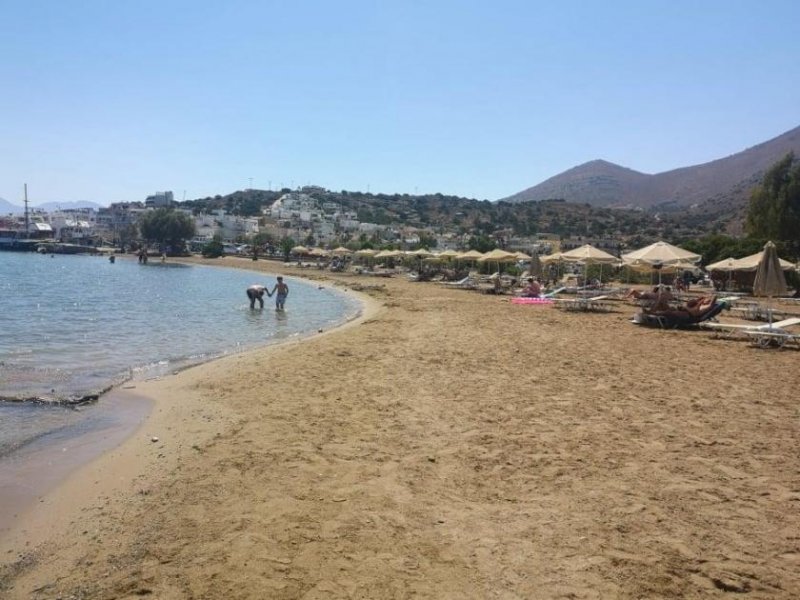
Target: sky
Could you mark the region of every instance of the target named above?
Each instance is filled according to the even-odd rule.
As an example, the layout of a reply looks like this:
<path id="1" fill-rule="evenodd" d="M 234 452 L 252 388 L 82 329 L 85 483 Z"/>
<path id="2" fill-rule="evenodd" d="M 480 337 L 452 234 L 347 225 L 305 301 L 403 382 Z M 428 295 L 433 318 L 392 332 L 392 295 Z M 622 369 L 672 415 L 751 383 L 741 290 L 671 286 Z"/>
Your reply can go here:
<path id="1" fill-rule="evenodd" d="M 204 1 L 4 0 L 0 4 L 0 198 L 22 205 L 24 183 L 32 205 L 54 201 L 138 201 L 157 191 L 172 190 L 177 200 L 205 197 L 251 187 L 261 189 L 320 185 L 329 189 L 387 193 L 440 193 L 492 201 L 506 197 L 580 164 L 600 158 L 649 174 L 723 158 L 800 126 L 800 2 L 793 0 L 506 1 L 466 0 Z"/>

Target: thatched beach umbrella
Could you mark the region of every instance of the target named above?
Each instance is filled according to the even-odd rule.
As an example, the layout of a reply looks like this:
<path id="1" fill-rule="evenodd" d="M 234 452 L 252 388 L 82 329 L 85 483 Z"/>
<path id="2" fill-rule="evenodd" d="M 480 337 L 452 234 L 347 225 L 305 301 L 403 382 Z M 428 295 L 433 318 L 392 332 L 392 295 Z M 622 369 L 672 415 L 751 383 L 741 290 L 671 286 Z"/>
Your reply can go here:
<path id="1" fill-rule="evenodd" d="M 600 279 L 602 282 L 602 264 L 614 264 L 618 262 L 618 258 L 589 244 L 588 244 L 561 254 L 562 261 L 584 264 L 584 285 L 585 287 L 588 271 L 589 264 L 601 264 L 601 270 Z"/>
<path id="2" fill-rule="evenodd" d="M 749 256 L 734 260 L 734 271 L 756 271 L 763 257 L 765 250 L 762 251 Z M 781 270 L 785 271 L 794 269 L 794 265 L 788 261 L 778 258 L 778 263 Z"/>
<path id="3" fill-rule="evenodd" d="M 425 248 L 418 248 L 420 249 L 406 251 L 406 255 L 410 257 L 416 258 L 418 265 L 418 272 L 421 276 L 422 268 L 422 260 L 428 258 L 432 257 L 435 255 Z"/>
<path id="4" fill-rule="evenodd" d="M 309 253 L 309 249 L 307 247 L 300 245 L 299 245 L 292 248 L 291 247 L 290 253 L 296 255 L 305 255 Z"/>
<path id="5" fill-rule="evenodd" d="M 708 265 L 704 268 L 710 273 L 717 272 L 728 273 L 728 289 L 730 289 L 730 283 L 733 278 L 733 274 L 736 269 L 736 265 L 737 259 L 731 257 Z"/>
<path id="6" fill-rule="evenodd" d="M 785 277 L 778 258 L 775 246 L 771 241 L 768 241 L 764 248 L 761 259 L 757 267 L 753 291 L 754 296 L 768 297 L 770 306 L 768 308 L 769 326 L 772 327 L 772 314 L 771 303 L 772 297 L 784 294 L 787 287 Z"/>
<path id="7" fill-rule="evenodd" d="M 539 259 L 542 264 L 548 264 L 557 263 L 562 260 L 562 253 L 552 253 L 554 254 L 540 256 Z"/>
<path id="8" fill-rule="evenodd" d="M 634 268 L 649 265 L 651 269 L 658 271 L 658 275 L 659 285 L 661 282 L 661 270 L 666 266 L 684 262 L 695 264 L 703 257 L 699 255 L 691 252 L 663 241 L 659 241 L 646 247 L 622 255 L 622 260 L 625 265 Z"/>
<path id="9" fill-rule="evenodd" d="M 484 254 L 476 250 L 471 250 L 460 254 L 455 258 L 458 262 L 462 261 L 470 263 L 474 265 Z"/>
<path id="10" fill-rule="evenodd" d="M 710 264 L 705 267 L 707 271 L 717 271 L 730 273 L 736 270 L 735 266 L 738 259 L 732 258 L 726 258 L 726 259 Z"/>
<path id="11" fill-rule="evenodd" d="M 331 251 L 331 253 L 335 256 L 345 256 L 349 255 L 353 253 L 353 251 L 345 247 L 341 246 L 340 246 Z"/>
<path id="12" fill-rule="evenodd" d="M 448 249 L 435 255 L 442 259 L 448 260 L 456 258 L 460 255 L 457 251 Z"/>
<path id="13" fill-rule="evenodd" d="M 377 250 L 366 248 L 354 252 L 354 256 L 361 260 L 365 263 L 370 263 L 371 261 L 378 252 Z"/>
<path id="14" fill-rule="evenodd" d="M 691 252 L 663 241 L 659 241 L 646 247 L 622 255 L 622 261 L 627 264 L 636 263 L 645 263 L 653 265 L 665 265 L 683 262 L 695 263 L 702 259 L 700 255 Z"/>
<path id="15" fill-rule="evenodd" d="M 505 263 L 516 262 L 517 259 L 515 254 L 499 249 L 495 249 L 478 258 L 478 262 L 483 263 L 498 263 L 498 273 L 500 270 L 501 264 Z"/>
<path id="16" fill-rule="evenodd" d="M 416 250 L 410 250 L 405 253 L 410 256 L 414 256 L 418 258 L 425 258 L 433 256 L 432 252 L 425 248 L 420 248 Z"/>
<path id="17" fill-rule="evenodd" d="M 397 250 L 383 250 L 372 256 L 376 259 L 391 258 L 396 258 L 404 255 L 402 252 Z"/>

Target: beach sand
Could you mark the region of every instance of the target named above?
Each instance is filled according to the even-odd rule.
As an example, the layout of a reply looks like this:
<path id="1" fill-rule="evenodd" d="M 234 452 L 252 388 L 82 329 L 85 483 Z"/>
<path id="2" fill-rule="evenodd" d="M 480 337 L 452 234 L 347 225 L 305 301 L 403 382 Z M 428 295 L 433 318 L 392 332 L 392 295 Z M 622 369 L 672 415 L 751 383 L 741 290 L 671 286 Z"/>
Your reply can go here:
<path id="1" fill-rule="evenodd" d="M 137 383 L 135 393 L 155 398 L 152 416 L 128 441 L 77 472 L 21 519 L 13 533 L 0 541 L 0 598 L 436 598 L 722 598 L 741 591 L 749 598 L 800 598 L 800 456 L 798 351 L 756 349 L 743 342 L 713 339 L 708 332 L 654 331 L 629 324 L 634 308 L 620 303 L 613 313 L 575 314 L 544 306 L 518 306 L 501 297 L 404 280 L 282 269 L 283 274 L 307 276 L 365 294 L 372 299 L 362 320 L 310 339 L 224 358 L 156 381 Z M 228 259 L 216 263 L 274 271 L 275 263 Z"/>

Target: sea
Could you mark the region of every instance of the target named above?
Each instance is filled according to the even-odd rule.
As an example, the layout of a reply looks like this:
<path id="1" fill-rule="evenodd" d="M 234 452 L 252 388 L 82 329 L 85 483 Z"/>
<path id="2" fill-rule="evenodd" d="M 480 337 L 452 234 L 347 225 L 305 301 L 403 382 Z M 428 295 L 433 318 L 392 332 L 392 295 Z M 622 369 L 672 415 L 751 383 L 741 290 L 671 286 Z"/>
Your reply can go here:
<path id="1" fill-rule="evenodd" d="M 286 277 L 290 290 L 285 311 L 277 311 L 266 295 L 264 310 L 251 310 L 245 289 L 254 282 L 272 288 L 275 277 L 247 270 L 151 260 L 145 266 L 134 259 L 119 258 L 113 263 L 105 256 L 70 255 L 0 252 L 0 461 L 29 444 L 76 435 L 97 425 L 98 414 L 108 414 L 93 408 L 103 404 L 103 392 L 126 381 L 157 377 L 219 357 L 331 328 L 357 316 L 361 304 L 336 289 Z"/>

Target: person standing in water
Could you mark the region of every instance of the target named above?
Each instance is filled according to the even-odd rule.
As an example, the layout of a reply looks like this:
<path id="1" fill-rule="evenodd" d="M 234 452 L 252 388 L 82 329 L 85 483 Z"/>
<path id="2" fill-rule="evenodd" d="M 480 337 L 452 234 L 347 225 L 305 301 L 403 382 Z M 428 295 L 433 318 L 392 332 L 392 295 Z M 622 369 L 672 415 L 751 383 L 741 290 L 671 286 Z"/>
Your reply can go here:
<path id="1" fill-rule="evenodd" d="M 263 297 L 264 293 L 271 295 L 263 285 L 254 284 L 247 288 L 246 293 L 249 299 L 250 303 L 250 308 L 253 309 L 255 308 L 255 302 L 258 301 L 260 306 L 258 307 L 263 310 L 264 302 Z"/>
<path id="2" fill-rule="evenodd" d="M 286 298 L 289 292 L 289 288 L 287 284 L 283 282 L 282 276 L 277 276 L 277 282 L 272 291 L 267 293 L 269 296 L 276 295 L 276 310 L 283 310 L 284 308 Z"/>

